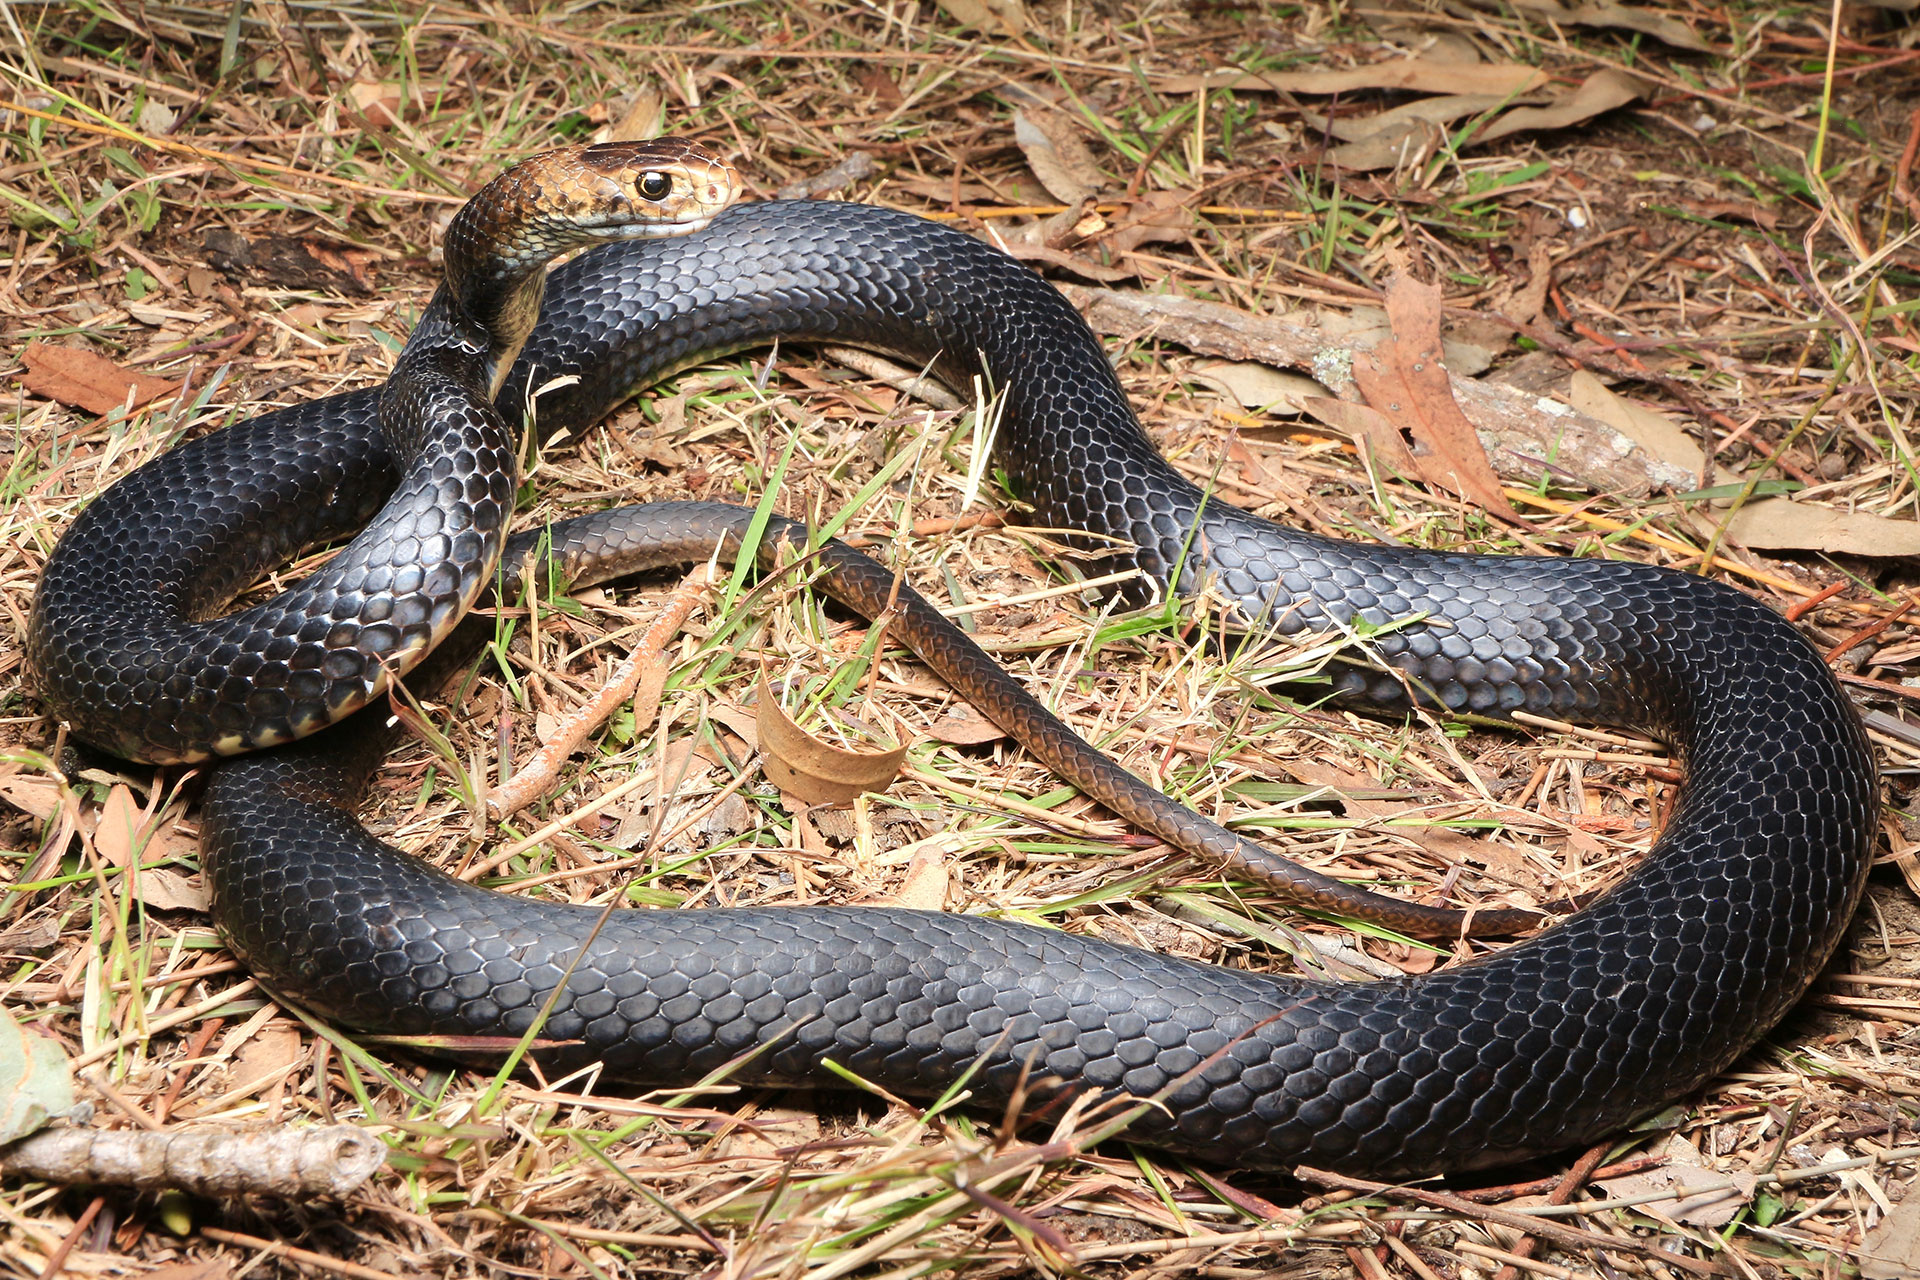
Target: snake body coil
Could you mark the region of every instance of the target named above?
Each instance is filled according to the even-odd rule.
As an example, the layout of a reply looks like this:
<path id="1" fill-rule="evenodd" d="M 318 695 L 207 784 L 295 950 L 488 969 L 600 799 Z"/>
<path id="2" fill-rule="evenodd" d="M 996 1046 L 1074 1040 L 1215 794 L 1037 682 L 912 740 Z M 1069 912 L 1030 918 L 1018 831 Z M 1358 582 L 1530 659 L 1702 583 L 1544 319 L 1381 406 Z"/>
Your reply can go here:
<path id="1" fill-rule="evenodd" d="M 735 1079 L 823 1081 L 828 1057 L 890 1090 L 926 1095 L 983 1061 L 968 1086 L 983 1103 L 1006 1098 L 1030 1067 L 1041 1092 L 1167 1093 L 1128 1133 L 1222 1163 L 1272 1167 L 1299 1162 L 1388 1175 L 1483 1167 L 1590 1141 L 1696 1087 L 1728 1064 L 1792 1006 L 1837 944 L 1864 885 L 1876 805 L 1873 767 L 1858 720 L 1822 661 L 1781 617 L 1735 590 L 1683 574 L 1597 560 L 1465 556 L 1335 542 L 1280 528 L 1204 496 L 1160 459 L 1139 427 L 1097 341 L 1064 299 L 1027 269 L 980 242 L 909 216 L 864 206 L 776 202 L 731 209 L 701 235 L 596 249 L 552 273 L 540 325 L 502 385 L 505 414 L 555 377 L 579 378 L 537 401 L 541 431 L 589 423 L 640 384 L 710 353 L 784 337 L 864 344 L 925 362 L 962 387 L 980 373 L 1005 395 L 995 455 L 1048 523 L 1136 542 L 1139 565 L 1163 583 L 1184 564 L 1281 629 L 1414 620 L 1368 641 L 1392 671 L 1345 675 L 1346 694 L 1373 707 L 1404 708 L 1411 688 L 1458 709 L 1535 711 L 1658 733 L 1687 761 L 1689 780 L 1646 862 L 1603 900 L 1523 944 L 1425 977 L 1352 985 L 1229 970 L 992 919 L 872 909 L 617 911 L 588 945 L 598 911 L 490 894 L 447 877 L 367 838 L 347 809 L 377 753 L 371 736 L 333 734 L 220 766 L 205 798 L 206 857 L 221 930 L 260 977 L 355 1026 L 402 1033 L 519 1036 L 573 968 L 540 1033 L 653 1083 L 687 1081 L 761 1045 Z M 381 503 L 396 474 L 368 392 L 255 418 L 177 449 L 96 501 L 50 563 L 34 625 L 38 670 L 85 688 L 108 643 L 100 617 L 128 609 L 99 582 L 156 582 L 205 602 L 258 571 L 219 549 L 270 540 L 262 556 L 352 528 Z M 563 527 L 556 536 L 569 555 L 627 565 L 705 554 L 744 518 L 729 508 L 685 504 Z M 919 650 L 939 670 L 971 680 L 966 659 Z M 375 591 L 336 592 L 330 622 Z M 838 565 L 857 608 L 861 568 Z M 87 728 L 114 747 L 118 728 Z"/>

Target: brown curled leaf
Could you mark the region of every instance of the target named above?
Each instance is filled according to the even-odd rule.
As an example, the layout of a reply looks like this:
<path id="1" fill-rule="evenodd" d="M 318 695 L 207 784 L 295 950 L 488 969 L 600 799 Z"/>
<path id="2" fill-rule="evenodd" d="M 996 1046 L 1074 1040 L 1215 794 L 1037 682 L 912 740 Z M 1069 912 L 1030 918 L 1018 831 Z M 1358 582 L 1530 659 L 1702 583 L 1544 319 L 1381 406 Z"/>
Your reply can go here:
<path id="1" fill-rule="evenodd" d="M 1450 491 L 1501 518 L 1517 521 L 1517 514 L 1505 497 L 1473 427 L 1454 398 L 1443 356 L 1440 335 L 1441 291 L 1438 285 L 1424 284 L 1402 274 L 1388 285 L 1387 305 L 1393 337 L 1352 362 L 1354 379 L 1371 407 L 1387 417 L 1410 443 L 1411 455 L 1420 476 L 1426 483 Z"/>
<path id="2" fill-rule="evenodd" d="M 829 744 L 801 729 L 781 708 L 777 697 L 764 673 L 759 676 L 756 713 L 757 738 L 764 755 L 763 770 L 780 790 L 807 804 L 847 804 L 864 792 L 881 791 L 896 777 L 907 752 L 904 746 L 873 752 L 855 751 Z"/>
<path id="3" fill-rule="evenodd" d="M 176 393 L 181 383 L 128 370 L 91 351 L 37 342 L 30 343 L 19 357 L 24 368 L 20 380 L 29 392 L 96 414 L 105 414 L 117 408 L 137 409 L 157 399 Z"/>

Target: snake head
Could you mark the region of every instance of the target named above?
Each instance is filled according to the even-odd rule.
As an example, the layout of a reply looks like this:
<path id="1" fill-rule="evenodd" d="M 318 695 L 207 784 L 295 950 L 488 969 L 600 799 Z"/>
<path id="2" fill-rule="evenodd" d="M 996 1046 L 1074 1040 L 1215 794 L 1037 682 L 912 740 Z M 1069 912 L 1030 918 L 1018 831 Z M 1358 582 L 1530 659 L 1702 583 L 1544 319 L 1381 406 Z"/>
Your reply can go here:
<path id="1" fill-rule="evenodd" d="M 700 229 L 739 195 L 742 185 L 735 169 L 695 144 L 680 139 L 664 138 L 641 142 L 607 142 L 547 154 L 550 168 L 558 170 L 553 180 L 554 202 L 573 201 L 565 220 L 590 239 L 633 238 L 679 234 Z"/>
<path id="2" fill-rule="evenodd" d="M 740 175 L 724 161 L 685 139 L 663 138 L 644 141 L 609 142 L 555 149 L 524 160 L 491 181 L 453 216 L 444 241 L 445 291 L 456 311 L 486 334 L 492 382 L 503 376 L 537 317 L 547 263 L 561 253 L 607 241 L 688 234 L 703 228 L 741 193 Z"/>

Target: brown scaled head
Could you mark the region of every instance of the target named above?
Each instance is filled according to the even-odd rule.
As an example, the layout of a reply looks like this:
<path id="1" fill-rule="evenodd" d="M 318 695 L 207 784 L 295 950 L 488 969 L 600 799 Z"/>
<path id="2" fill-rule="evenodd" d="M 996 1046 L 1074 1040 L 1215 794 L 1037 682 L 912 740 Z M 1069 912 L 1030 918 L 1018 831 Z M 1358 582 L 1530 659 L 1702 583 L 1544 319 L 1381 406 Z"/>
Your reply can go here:
<path id="1" fill-rule="evenodd" d="M 740 178 L 732 167 L 695 144 L 675 137 L 644 141 L 599 143 L 554 151 L 527 162 L 531 180 L 540 185 L 544 200 L 552 209 L 571 202 L 571 219 L 584 226 L 596 223 L 618 238 L 675 234 L 698 229 L 739 196 Z"/>
<path id="2" fill-rule="evenodd" d="M 491 181 L 456 214 L 445 235 L 446 278 L 462 298 L 490 292 L 506 282 L 532 274 L 558 253 L 601 241 L 686 234 L 701 229 L 740 194 L 740 179 L 732 167 L 698 146 L 683 139 L 665 138 L 643 141 L 599 143 L 551 150 L 520 162 Z"/>

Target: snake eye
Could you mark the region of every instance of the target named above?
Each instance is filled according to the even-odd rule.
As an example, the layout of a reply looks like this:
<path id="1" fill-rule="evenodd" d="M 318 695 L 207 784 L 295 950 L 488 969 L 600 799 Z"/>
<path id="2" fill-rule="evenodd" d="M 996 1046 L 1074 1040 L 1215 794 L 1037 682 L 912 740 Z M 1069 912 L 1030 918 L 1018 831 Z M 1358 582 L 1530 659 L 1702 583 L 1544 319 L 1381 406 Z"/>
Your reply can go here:
<path id="1" fill-rule="evenodd" d="M 638 185 L 638 190 L 643 197 L 650 200 L 662 200 L 672 191 L 672 183 L 668 175 L 660 171 L 648 171 L 641 175 Z"/>

